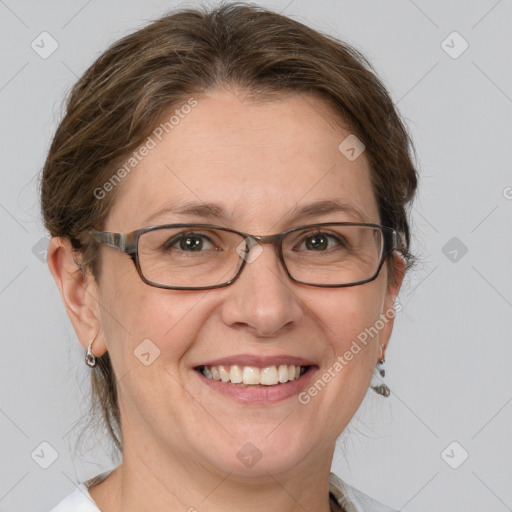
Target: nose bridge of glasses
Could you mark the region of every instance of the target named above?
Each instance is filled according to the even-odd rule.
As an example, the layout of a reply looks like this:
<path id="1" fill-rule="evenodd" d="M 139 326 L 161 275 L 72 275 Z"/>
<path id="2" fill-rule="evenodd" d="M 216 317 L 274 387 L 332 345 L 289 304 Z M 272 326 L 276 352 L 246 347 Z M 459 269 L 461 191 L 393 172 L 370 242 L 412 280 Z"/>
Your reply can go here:
<path id="1" fill-rule="evenodd" d="M 283 258 L 280 243 L 282 239 L 282 235 L 280 234 L 263 236 L 245 234 L 244 241 L 237 246 L 236 251 L 241 258 L 246 263 L 253 263 L 263 252 L 263 244 L 269 244 L 274 245 L 274 249 L 279 260 L 283 263 Z"/>
<path id="2" fill-rule="evenodd" d="M 281 243 L 283 238 L 283 234 L 276 234 L 272 235 L 267 235 L 263 236 L 255 235 L 248 235 L 245 240 L 247 247 L 247 252 L 250 252 L 253 248 L 257 246 L 261 246 L 265 244 L 269 244 L 273 245 L 277 253 L 280 258 L 282 257 L 281 252 Z M 260 252 L 263 250 L 261 247 Z"/>

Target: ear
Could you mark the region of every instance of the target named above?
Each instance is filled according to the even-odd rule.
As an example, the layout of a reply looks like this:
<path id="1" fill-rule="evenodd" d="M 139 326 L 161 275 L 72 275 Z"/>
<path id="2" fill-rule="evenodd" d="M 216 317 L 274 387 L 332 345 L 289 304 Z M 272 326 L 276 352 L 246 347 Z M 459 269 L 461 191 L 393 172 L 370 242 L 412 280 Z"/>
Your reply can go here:
<path id="1" fill-rule="evenodd" d="M 81 345 L 86 349 L 90 342 L 94 341 L 92 351 L 96 357 L 103 355 L 107 349 L 104 338 L 101 334 L 100 311 L 98 292 L 95 280 L 90 273 L 81 269 L 75 259 L 70 240 L 66 238 L 54 237 L 50 241 L 47 256 L 48 265 L 58 287 L 67 312 Z"/>
<path id="2" fill-rule="evenodd" d="M 395 251 L 393 254 L 394 266 L 394 275 L 390 276 L 384 301 L 383 306 L 382 316 L 381 316 L 384 326 L 380 333 L 380 344 L 383 345 L 382 353 L 379 351 L 378 357 L 385 357 L 385 354 L 390 337 L 392 332 L 396 310 L 395 306 L 395 302 L 402 284 L 405 275 L 406 263 L 404 257 L 399 252 Z"/>

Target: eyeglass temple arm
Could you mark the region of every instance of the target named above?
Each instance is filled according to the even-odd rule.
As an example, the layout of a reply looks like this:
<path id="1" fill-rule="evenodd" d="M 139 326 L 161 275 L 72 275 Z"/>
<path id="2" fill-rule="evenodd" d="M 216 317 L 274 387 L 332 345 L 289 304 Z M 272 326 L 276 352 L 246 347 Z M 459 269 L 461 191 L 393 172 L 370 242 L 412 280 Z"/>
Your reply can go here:
<path id="1" fill-rule="evenodd" d="M 393 230 L 393 231 L 389 232 L 389 249 L 388 247 L 389 252 L 397 251 L 402 252 L 401 248 L 406 247 L 406 238 L 403 232 Z"/>
<path id="2" fill-rule="evenodd" d="M 127 238 L 125 234 L 108 232 L 102 232 L 93 230 L 89 231 L 89 235 L 97 242 L 103 244 L 112 248 L 117 249 L 125 253 L 129 252 L 127 249 Z"/>

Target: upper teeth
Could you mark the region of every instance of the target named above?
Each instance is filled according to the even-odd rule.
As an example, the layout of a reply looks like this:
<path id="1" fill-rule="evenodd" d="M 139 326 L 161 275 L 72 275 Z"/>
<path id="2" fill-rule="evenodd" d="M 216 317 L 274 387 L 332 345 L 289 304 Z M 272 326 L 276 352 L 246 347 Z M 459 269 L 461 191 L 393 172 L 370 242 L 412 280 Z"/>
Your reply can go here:
<path id="1" fill-rule="evenodd" d="M 250 366 L 242 366 L 236 365 L 226 366 L 222 365 L 218 366 L 202 366 L 202 372 L 206 377 L 224 382 L 230 382 L 236 384 L 242 383 L 248 385 L 262 384 L 263 385 L 273 385 L 297 379 L 304 373 L 306 367 L 291 365 L 283 365 L 276 366 L 274 365 L 263 368 Z"/>

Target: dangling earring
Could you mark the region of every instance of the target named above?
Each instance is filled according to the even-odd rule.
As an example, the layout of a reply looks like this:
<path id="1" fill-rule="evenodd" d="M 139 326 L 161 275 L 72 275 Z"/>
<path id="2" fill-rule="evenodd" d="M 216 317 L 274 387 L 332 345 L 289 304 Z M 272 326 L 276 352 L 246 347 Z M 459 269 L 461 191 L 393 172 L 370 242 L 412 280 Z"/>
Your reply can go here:
<path id="1" fill-rule="evenodd" d="M 92 349 L 92 344 L 94 340 L 89 343 L 87 351 L 85 358 L 86 363 L 89 367 L 94 368 L 96 364 L 96 358 L 92 352 L 91 347 Z"/>
<path id="2" fill-rule="evenodd" d="M 390 390 L 388 386 L 384 383 L 375 386 L 371 386 L 371 387 L 376 393 L 381 395 L 387 398 L 390 394 Z M 379 373 L 381 377 L 385 377 L 385 369 L 380 366 L 385 363 L 385 359 L 384 354 L 381 359 L 378 361 L 377 368 Z M 383 346 L 381 343 L 380 348 L 381 346 L 381 353 L 383 350 Z"/>

